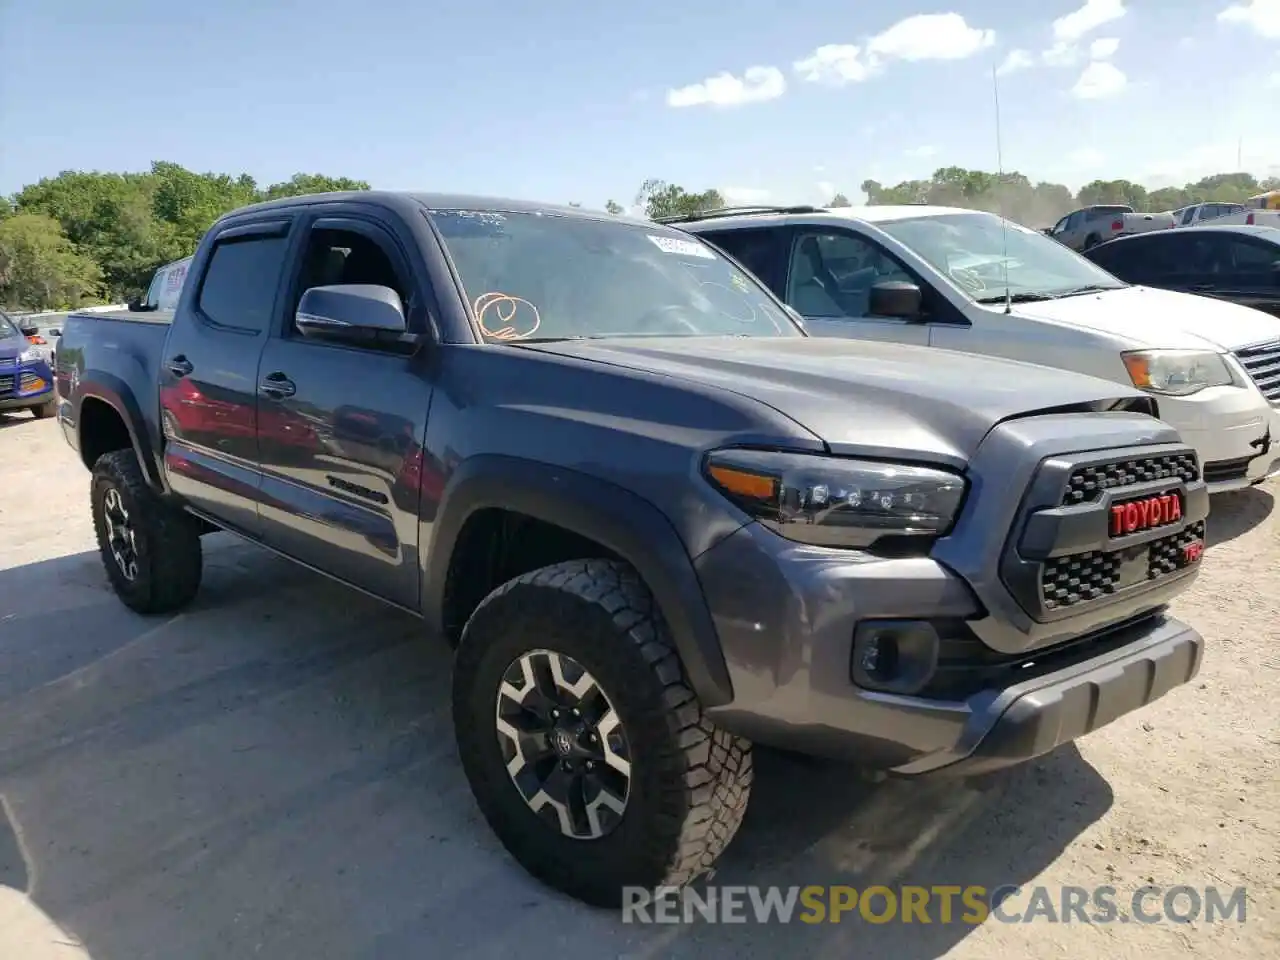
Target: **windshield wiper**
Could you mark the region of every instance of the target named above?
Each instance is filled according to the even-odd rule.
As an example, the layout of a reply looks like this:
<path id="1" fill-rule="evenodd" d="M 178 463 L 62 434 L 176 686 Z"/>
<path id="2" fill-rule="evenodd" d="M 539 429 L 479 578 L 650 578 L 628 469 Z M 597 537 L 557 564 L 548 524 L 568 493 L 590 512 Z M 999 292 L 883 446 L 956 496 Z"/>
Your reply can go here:
<path id="1" fill-rule="evenodd" d="M 1038 302 L 1052 299 L 1056 296 L 1042 293 L 1020 292 L 1013 293 L 1007 297 L 1003 294 L 996 295 L 975 299 L 978 304 L 1001 304 L 1006 302 L 1017 303 Z"/>
<path id="2" fill-rule="evenodd" d="M 1097 292 L 1103 292 L 1120 289 L 1124 287 L 1113 285 L 1090 284 L 1072 288 L 1064 291 L 1058 291 L 1053 294 L 1053 298 L 1063 298 Z"/>

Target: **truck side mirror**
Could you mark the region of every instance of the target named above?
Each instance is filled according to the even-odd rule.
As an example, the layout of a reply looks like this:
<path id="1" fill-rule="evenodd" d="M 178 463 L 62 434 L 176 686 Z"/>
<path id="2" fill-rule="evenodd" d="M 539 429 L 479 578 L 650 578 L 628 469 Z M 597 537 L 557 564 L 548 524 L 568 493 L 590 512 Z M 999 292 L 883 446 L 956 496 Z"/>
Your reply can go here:
<path id="1" fill-rule="evenodd" d="M 295 326 L 301 334 L 308 337 L 354 340 L 398 339 L 407 329 L 403 304 L 398 294 L 389 287 L 372 284 L 339 284 L 309 288 L 303 293 L 295 315 Z"/>
<path id="2" fill-rule="evenodd" d="M 23 336 L 28 338 L 36 336 L 39 334 L 39 327 L 34 325 L 26 324 L 20 326 L 20 331 Z"/>
<path id="3" fill-rule="evenodd" d="M 920 318 L 923 298 L 920 286 L 906 281 L 883 281 L 873 285 L 870 290 L 868 310 L 868 316 L 879 316 L 911 320 Z"/>

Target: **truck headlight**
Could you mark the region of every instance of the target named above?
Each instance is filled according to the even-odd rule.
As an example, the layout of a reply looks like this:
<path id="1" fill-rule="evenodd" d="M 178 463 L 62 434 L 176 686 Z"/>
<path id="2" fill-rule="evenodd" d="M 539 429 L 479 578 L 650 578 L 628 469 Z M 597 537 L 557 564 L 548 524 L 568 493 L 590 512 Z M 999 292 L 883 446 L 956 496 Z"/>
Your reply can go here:
<path id="1" fill-rule="evenodd" d="M 20 353 L 18 358 L 19 362 L 32 362 L 40 359 L 41 355 L 39 351 L 34 347 L 30 347 L 25 349 Z"/>
<path id="2" fill-rule="evenodd" d="M 1208 387 L 1232 385 L 1234 379 L 1223 357 L 1218 353 L 1186 350 L 1147 350 L 1122 353 L 1122 358 L 1133 384 L 1140 389 L 1156 394 L 1175 396 L 1191 395 Z"/>
<path id="3" fill-rule="evenodd" d="M 703 472 L 710 483 L 744 511 L 787 539 L 817 545 L 863 549 L 886 537 L 938 538 L 950 529 L 965 494 L 966 482 L 960 475 L 936 468 L 774 451 L 726 448 L 707 455 Z"/>

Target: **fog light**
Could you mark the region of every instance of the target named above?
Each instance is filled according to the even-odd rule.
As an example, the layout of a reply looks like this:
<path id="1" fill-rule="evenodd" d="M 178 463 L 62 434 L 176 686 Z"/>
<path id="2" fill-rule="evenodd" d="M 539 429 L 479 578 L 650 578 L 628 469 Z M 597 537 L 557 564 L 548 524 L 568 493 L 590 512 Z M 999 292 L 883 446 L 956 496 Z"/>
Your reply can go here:
<path id="1" fill-rule="evenodd" d="M 851 678 L 855 684 L 868 690 L 907 694 L 916 692 L 926 685 L 936 669 L 939 650 L 939 637 L 936 629 L 929 621 L 913 620 L 868 620 L 861 623 L 855 628 L 851 665 Z"/>
<path id="2" fill-rule="evenodd" d="M 874 632 L 863 646 L 860 661 L 862 672 L 875 681 L 883 681 L 891 678 L 895 670 L 897 658 L 897 644 L 891 634 Z"/>

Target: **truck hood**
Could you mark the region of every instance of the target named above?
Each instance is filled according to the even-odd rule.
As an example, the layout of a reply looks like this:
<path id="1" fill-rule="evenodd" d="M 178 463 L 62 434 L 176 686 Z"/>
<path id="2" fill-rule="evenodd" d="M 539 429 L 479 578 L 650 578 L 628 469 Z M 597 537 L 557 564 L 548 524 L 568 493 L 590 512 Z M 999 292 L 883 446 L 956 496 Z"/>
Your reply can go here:
<path id="1" fill-rule="evenodd" d="M 1014 312 L 1020 316 L 1100 331 L 1129 340 L 1136 347 L 1232 351 L 1244 346 L 1280 339 L 1280 319 L 1258 310 L 1214 298 L 1140 286 L 1041 302 L 1015 305 Z"/>
<path id="2" fill-rule="evenodd" d="M 1001 421 L 1046 410 L 1088 407 L 1110 410 L 1136 399 L 1147 403 L 1145 395 L 1115 383 L 1072 372 L 920 346 L 821 338 L 758 338 L 684 337 L 680 338 L 627 338 L 531 343 L 526 348 L 658 374 L 725 389 L 769 405 L 815 434 L 835 453 L 966 465 L 985 435 Z"/>

